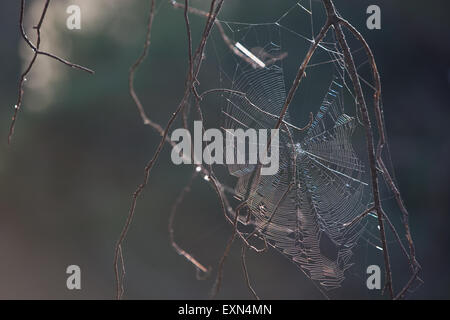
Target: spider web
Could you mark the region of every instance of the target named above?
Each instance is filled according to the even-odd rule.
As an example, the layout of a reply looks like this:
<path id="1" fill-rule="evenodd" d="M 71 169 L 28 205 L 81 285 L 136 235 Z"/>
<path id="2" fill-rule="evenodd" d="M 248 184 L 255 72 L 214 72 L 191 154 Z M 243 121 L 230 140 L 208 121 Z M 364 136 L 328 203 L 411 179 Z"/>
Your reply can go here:
<path id="1" fill-rule="evenodd" d="M 307 67 L 307 74 L 301 84 L 280 128 L 280 165 L 278 173 L 272 176 L 261 176 L 255 179 L 255 164 L 227 165 L 229 175 L 236 178 L 233 197 L 246 202 L 249 213 L 247 217 L 240 217 L 240 232 L 249 235 L 255 234 L 296 264 L 314 282 L 326 290 L 339 288 L 353 264 L 358 263 L 365 268 L 368 264 L 352 259 L 357 247 L 364 243 L 369 247 L 375 248 L 376 259 L 381 259 L 381 245 L 378 234 L 378 223 L 373 213 L 353 224 L 347 225 L 371 206 L 372 195 L 365 141 L 353 94 L 341 52 L 331 28 Z M 298 67 L 315 37 L 315 21 L 323 19 L 317 12 L 323 11 L 319 4 L 306 0 L 296 2 L 274 21 L 267 23 L 245 23 L 220 20 L 213 42 L 213 48 L 220 67 L 220 87 L 229 90 L 222 93 L 220 122 L 223 130 L 234 129 L 274 129 L 286 99 L 286 93 Z M 365 90 L 373 90 L 373 86 L 362 77 L 367 60 L 358 58 L 360 48 L 354 51 L 361 81 L 366 85 Z M 307 122 L 310 111 L 314 115 L 309 127 L 305 130 L 301 129 Z M 384 190 L 383 202 L 393 198 Z M 228 40 L 228 48 L 223 40 L 225 36 Z M 228 184 L 229 178 L 222 178 Z"/>

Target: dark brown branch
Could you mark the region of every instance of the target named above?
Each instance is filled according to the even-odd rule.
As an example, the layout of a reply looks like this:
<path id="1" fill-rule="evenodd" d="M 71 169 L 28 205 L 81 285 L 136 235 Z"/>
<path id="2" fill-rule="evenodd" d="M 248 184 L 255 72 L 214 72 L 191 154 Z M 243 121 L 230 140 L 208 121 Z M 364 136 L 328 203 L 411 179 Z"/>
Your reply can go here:
<path id="1" fill-rule="evenodd" d="M 392 192 L 402 213 L 402 220 L 409 248 L 409 257 L 413 272 L 412 280 L 416 278 L 418 273 L 413 270 L 420 267 L 416 259 L 414 243 L 412 237 L 409 225 L 409 214 L 405 206 L 400 193 L 382 159 L 382 151 L 386 141 L 386 136 L 383 116 L 380 105 L 381 89 L 381 84 L 380 77 L 373 53 L 364 38 L 348 21 L 341 19 L 340 22 L 343 25 L 362 43 L 370 62 L 376 89 L 374 95 L 374 106 L 379 134 L 379 138 L 376 155 L 378 165 L 381 167 L 382 173 L 384 178 Z M 406 292 L 408 288 L 412 283 L 410 280 L 402 291 Z"/>
<path id="2" fill-rule="evenodd" d="M 383 148 L 386 142 L 386 136 L 383 116 L 380 105 L 381 91 L 381 82 L 380 77 L 373 53 L 363 36 L 347 21 L 341 18 L 338 22 L 346 27 L 362 44 L 368 58 L 372 71 L 373 78 L 375 83 L 375 92 L 373 97 L 374 101 L 374 107 L 377 124 L 377 128 L 379 133 L 379 139 L 377 147 L 376 156 L 378 166 L 380 167 L 384 178 L 392 192 L 402 213 L 402 220 L 409 248 L 409 258 L 413 274 L 410 280 L 402 290 L 402 292 L 406 292 L 408 288 L 412 285 L 413 280 L 417 278 L 418 274 L 416 269 L 420 268 L 415 255 L 415 249 L 409 225 L 409 214 L 405 206 L 400 193 L 382 159 L 382 154 Z M 404 250 L 403 244 L 400 239 L 396 230 L 391 225 L 391 228 L 396 236 L 397 240 Z M 403 295 L 397 295 L 397 297 L 403 297 Z"/>
<path id="3" fill-rule="evenodd" d="M 369 214 L 376 209 L 374 207 L 370 207 L 370 208 L 366 210 L 362 213 L 357 216 L 352 220 L 349 222 L 343 224 L 344 227 L 350 227 L 354 225 L 354 224 L 358 222 Z"/>
<path id="4" fill-rule="evenodd" d="M 324 5 L 327 13 L 328 19 L 332 19 L 332 22 L 338 43 L 343 51 L 346 67 L 352 81 L 356 96 L 358 105 L 362 115 L 362 120 L 364 125 L 367 145 L 367 149 L 371 173 L 372 189 L 373 194 L 375 211 L 377 213 L 384 258 L 386 275 L 386 284 L 391 298 L 394 298 L 394 294 L 390 262 L 390 258 L 387 245 L 386 236 L 381 208 L 381 202 L 379 192 L 378 176 L 377 169 L 375 152 L 371 122 L 358 75 L 355 63 L 341 26 L 338 22 L 340 18 L 338 16 L 333 3 L 331 0 L 323 0 Z"/>
<path id="5" fill-rule="evenodd" d="M 418 278 L 418 274 L 420 270 L 418 267 L 414 272 L 413 276 L 411 277 L 407 283 L 403 288 L 397 295 L 394 299 L 396 300 L 403 299 L 405 295 L 408 290 L 412 285 L 417 278 Z"/>

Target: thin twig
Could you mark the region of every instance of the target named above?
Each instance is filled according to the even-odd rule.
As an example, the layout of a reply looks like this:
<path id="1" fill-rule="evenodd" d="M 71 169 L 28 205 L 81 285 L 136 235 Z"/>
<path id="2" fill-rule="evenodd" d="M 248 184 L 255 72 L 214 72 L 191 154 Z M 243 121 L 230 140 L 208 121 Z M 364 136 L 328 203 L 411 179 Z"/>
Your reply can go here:
<path id="1" fill-rule="evenodd" d="M 354 224 L 358 222 L 363 218 L 365 217 L 373 211 L 376 209 L 374 207 L 370 207 L 362 213 L 357 216 L 352 220 L 349 222 L 343 224 L 344 227 L 350 227 L 354 225 Z"/>
<path id="2" fill-rule="evenodd" d="M 345 64 L 351 78 L 356 95 L 358 105 L 362 115 L 362 120 L 364 125 L 367 145 L 367 149 L 371 173 L 372 189 L 374 201 L 374 205 L 378 218 L 378 222 L 380 229 L 380 235 L 382 244 L 386 273 L 386 284 L 391 298 L 394 298 L 394 291 L 393 287 L 389 253 L 387 245 L 386 236 L 381 208 L 381 201 L 379 193 L 378 177 L 375 152 L 371 122 L 358 75 L 357 74 L 355 63 L 341 26 L 338 22 L 340 18 L 337 13 L 333 3 L 331 0 L 323 0 L 329 21 L 331 19 L 338 42 L 343 51 Z"/>
<path id="3" fill-rule="evenodd" d="M 120 299 L 120 292 L 121 282 L 119 274 L 119 251 L 122 244 L 125 239 L 134 216 L 137 200 L 148 182 L 151 170 L 159 157 L 167 138 L 170 128 L 187 103 L 190 95 L 190 90 L 193 85 L 194 79 L 191 78 L 187 83 L 182 99 L 176 109 L 170 117 L 163 131 L 161 139 L 153 156 L 144 168 L 144 174 L 142 183 L 138 185 L 137 189 L 132 196 L 130 208 L 124 225 L 116 245 L 114 260 L 114 266 L 116 282 L 117 299 Z M 211 5 L 210 14 L 211 18 L 207 21 L 202 35 L 202 39 L 198 47 L 194 56 L 194 65 L 196 62 L 198 57 L 202 57 L 207 39 L 210 33 L 213 24 L 223 4 L 224 0 L 220 0 L 216 7 L 215 5 L 216 0 L 212 0 Z M 200 69 L 201 60 L 200 58 L 194 68 L 194 76 L 195 78 Z M 189 73 L 187 77 L 190 77 Z"/>
<path id="4" fill-rule="evenodd" d="M 155 0 L 150 0 L 150 10 L 147 25 L 147 29 L 145 41 L 142 53 L 140 55 L 135 62 L 131 67 L 129 71 L 129 92 L 136 105 L 138 108 L 141 117 L 145 125 L 156 126 L 160 126 L 157 124 L 152 122 L 148 117 L 140 100 L 135 91 L 134 85 L 134 81 L 135 73 L 138 68 L 148 55 L 149 47 L 151 43 L 151 32 L 154 18 L 155 10 Z"/>
<path id="5" fill-rule="evenodd" d="M 172 246 L 177 253 L 182 256 L 189 262 L 198 270 L 202 272 L 205 276 L 209 274 L 210 268 L 207 268 L 204 266 L 189 253 L 182 249 L 176 242 L 174 238 L 174 230 L 173 225 L 175 216 L 178 208 L 180 204 L 181 204 L 185 197 L 191 190 L 192 185 L 194 181 L 198 174 L 195 170 L 189 182 L 182 190 L 180 194 L 174 203 L 169 217 L 168 230 L 169 232 L 170 242 Z"/>
<path id="6" fill-rule="evenodd" d="M 223 254 L 220 260 L 215 283 L 211 294 L 212 298 L 215 298 L 220 289 L 223 276 L 223 268 L 227 257 L 229 253 L 237 232 L 237 224 L 239 215 L 239 211 L 247 204 L 245 202 L 241 202 L 235 210 L 235 215 L 233 223 L 233 229 L 232 234 L 229 239 Z"/>
<path id="7" fill-rule="evenodd" d="M 257 295 L 250 282 L 248 271 L 246 263 L 246 251 L 247 247 L 246 245 L 242 245 L 241 257 L 243 272 L 246 283 L 247 286 L 250 291 L 255 299 L 258 300 L 260 300 L 259 296 Z"/>
<path id="8" fill-rule="evenodd" d="M 367 42 L 358 30 L 351 25 L 347 20 L 340 18 L 339 23 L 346 27 L 362 44 L 368 58 L 372 71 L 373 78 L 375 83 L 375 92 L 373 98 L 374 107 L 377 124 L 377 128 L 379 133 L 379 137 L 376 154 L 377 163 L 381 170 L 384 178 L 392 192 L 402 213 L 402 220 L 409 248 L 409 255 L 405 253 L 408 256 L 413 273 L 410 280 L 400 292 L 406 292 L 418 275 L 418 270 L 420 267 L 416 259 L 414 243 L 412 237 L 409 225 L 409 214 L 405 206 L 400 193 L 382 159 L 382 154 L 383 148 L 386 143 L 386 135 L 382 111 L 380 106 L 381 92 L 381 82 L 380 77 L 373 53 Z M 388 221 L 393 232 L 402 248 L 405 252 L 403 245 L 397 232 L 391 223 Z M 403 297 L 403 293 L 396 296 L 399 297 Z"/>
<path id="9" fill-rule="evenodd" d="M 26 80 L 26 76 L 28 75 L 36 61 L 38 55 L 44 55 L 54 59 L 72 68 L 79 69 L 92 74 L 95 72 L 90 69 L 70 62 L 53 54 L 40 50 L 41 38 L 41 28 L 50 4 L 50 0 L 46 0 L 38 22 L 32 29 L 36 30 L 37 36 L 36 45 L 34 45 L 28 37 L 25 31 L 24 24 L 25 4 L 25 0 L 21 0 L 21 4 L 19 20 L 19 26 L 21 35 L 24 40 L 33 51 L 34 53 L 32 58 L 25 71 L 21 74 L 18 87 L 18 94 L 17 101 L 14 107 L 14 111 L 11 122 L 8 135 L 8 144 L 10 144 L 13 136 L 18 114 L 22 106 L 24 90 L 24 84 Z"/>
<path id="10" fill-rule="evenodd" d="M 123 280 L 126 274 L 125 264 L 123 256 L 122 248 L 120 245 L 119 250 L 119 252 L 122 269 L 121 272 L 121 281 L 120 294 L 120 298 L 123 296 L 124 292 L 124 282 Z"/>

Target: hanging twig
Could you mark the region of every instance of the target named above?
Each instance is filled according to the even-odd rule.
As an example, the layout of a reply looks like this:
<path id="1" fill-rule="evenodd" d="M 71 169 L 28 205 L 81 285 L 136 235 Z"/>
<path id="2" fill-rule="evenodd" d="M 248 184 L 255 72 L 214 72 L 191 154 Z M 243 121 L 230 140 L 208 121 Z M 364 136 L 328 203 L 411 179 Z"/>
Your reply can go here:
<path id="1" fill-rule="evenodd" d="M 92 74 L 95 72 L 90 69 L 70 62 L 53 54 L 40 50 L 41 38 L 41 28 L 50 4 L 50 0 L 46 0 L 38 23 L 32 28 L 36 30 L 37 36 L 36 45 L 31 42 L 25 31 L 24 24 L 25 4 L 25 0 L 21 0 L 21 6 L 20 11 L 19 24 L 21 35 L 24 40 L 33 51 L 34 53 L 30 62 L 25 70 L 22 74 L 19 81 L 17 102 L 14 107 L 14 113 L 11 122 L 8 135 L 8 144 L 10 144 L 13 135 L 18 114 L 22 106 L 24 90 L 24 84 L 26 80 L 26 76 L 28 75 L 36 61 L 38 55 L 44 55 L 54 59 L 72 68 L 78 69 Z"/>
<path id="2" fill-rule="evenodd" d="M 148 182 L 151 170 L 158 159 L 164 145 L 170 129 L 179 114 L 186 105 L 190 96 L 190 91 L 193 85 L 194 81 L 188 72 L 187 77 L 191 78 L 187 83 L 183 96 L 178 106 L 169 119 L 167 124 L 163 131 L 161 139 L 153 156 L 144 168 L 144 175 L 142 183 L 138 185 L 137 189 L 133 194 L 131 201 L 131 205 L 123 228 L 116 245 L 114 260 L 114 267 L 116 278 L 116 286 L 117 298 L 120 299 L 120 295 L 121 279 L 119 273 L 119 250 L 127 234 L 130 225 L 133 219 L 138 198 L 147 184 Z M 223 4 L 224 0 L 220 0 L 215 6 L 216 0 L 211 0 L 210 17 L 205 26 L 200 43 L 193 58 L 194 64 L 194 79 L 198 74 L 202 59 L 197 57 L 202 57 L 207 39 L 210 33 L 213 24 Z"/>
<path id="3" fill-rule="evenodd" d="M 336 16 L 335 21 L 333 25 L 339 42 L 344 52 L 344 57 L 357 97 L 358 105 L 363 117 L 363 122 L 366 132 L 369 159 L 372 178 L 372 184 L 374 199 L 374 205 L 379 221 L 381 239 L 383 246 L 386 274 L 387 279 L 386 284 L 392 298 L 402 298 L 417 277 L 420 266 L 416 260 L 414 245 L 410 231 L 408 218 L 409 216 L 401 196 L 382 159 L 382 153 L 386 140 L 384 121 L 380 105 L 381 89 L 381 84 L 379 72 L 372 51 L 362 35 L 346 20 L 338 16 L 331 0 L 323 0 L 327 12 Z M 393 231 L 396 238 L 409 260 L 413 274 L 408 282 L 398 295 L 394 297 L 394 292 L 389 260 L 389 253 L 387 252 L 386 237 L 383 222 L 383 217 L 384 213 L 382 207 L 378 189 L 377 172 L 380 168 L 384 178 L 392 192 L 402 213 L 402 219 L 410 251 L 408 255 L 405 251 L 397 232 L 389 220 L 389 225 Z M 351 53 L 346 43 L 344 34 L 342 30 L 342 26 L 349 30 L 359 41 L 363 46 L 369 59 L 375 84 L 374 103 L 374 107 L 379 137 L 377 148 L 375 152 L 373 141 L 372 129 L 364 97 Z"/>
<path id="4" fill-rule="evenodd" d="M 145 125 L 155 126 L 160 127 L 156 130 L 162 131 L 162 128 L 157 124 L 151 121 L 148 117 L 140 100 L 135 91 L 134 85 L 134 81 L 135 73 L 138 68 L 148 55 L 149 48 L 151 41 L 151 32 L 154 18 L 155 10 L 155 0 L 150 0 L 150 10 L 147 25 L 147 29 L 145 41 L 142 53 L 131 67 L 129 73 L 129 92 L 135 103 L 138 108 L 141 117 Z"/>
<path id="5" fill-rule="evenodd" d="M 258 300 L 260 300 L 259 296 L 257 295 L 250 282 L 249 276 L 246 263 L 246 251 L 247 247 L 244 243 L 242 246 L 241 253 L 241 257 L 243 272 L 246 283 L 247 286 L 250 291 L 255 299 Z"/>
<path id="6" fill-rule="evenodd" d="M 378 175 L 376 161 L 375 150 L 373 140 L 373 136 L 371 123 L 366 103 L 356 68 L 355 63 L 341 26 L 338 21 L 340 19 L 331 0 L 323 0 L 324 5 L 327 13 L 328 18 L 332 21 L 337 40 L 343 52 L 345 64 L 353 84 L 357 100 L 358 105 L 362 115 L 362 120 L 364 125 L 367 145 L 367 149 L 370 167 L 374 205 L 375 210 L 377 214 L 383 251 L 385 265 L 386 279 L 386 286 L 392 299 L 394 295 L 390 262 L 390 258 L 387 245 L 383 218 L 381 210 L 381 202 L 379 192 Z"/>
<path id="7" fill-rule="evenodd" d="M 184 257 L 189 262 L 199 271 L 204 275 L 208 275 L 210 271 L 210 268 L 207 268 L 203 265 L 189 253 L 184 250 L 179 246 L 175 240 L 174 235 L 174 230 L 173 225 L 175 216 L 178 208 L 180 204 L 181 204 L 185 197 L 190 191 L 193 183 L 198 174 L 195 170 L 189 182 L 183 189 L 172 207 L 171 214 L 170 212 L 169 219 L 168 230 L 169 232 L 170 242 L 175 251 L 180 255 Z"/>

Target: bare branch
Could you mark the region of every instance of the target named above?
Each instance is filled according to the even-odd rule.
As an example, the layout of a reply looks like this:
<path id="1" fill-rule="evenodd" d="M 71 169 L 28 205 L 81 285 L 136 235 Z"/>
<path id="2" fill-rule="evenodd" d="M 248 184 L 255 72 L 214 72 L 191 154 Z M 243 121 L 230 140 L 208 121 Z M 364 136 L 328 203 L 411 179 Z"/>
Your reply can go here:
<path id="1" fill-rule="evenodd" d="M 375 211 L 377 213 L 384 258 L 386 275 L 386 285 L 390 294 L 391 298 L 394 298 L 394 291 L 393 287 L 389 253 L 386 240 L 386 236 L 381 208 L 381 202 L 379 192 L 378 176 L 377 169 L 375 152 L 371 122 L 358 75 L 355 63 L 341 26 L 338 22 L 340 18 L 338 16 L 333 3 L 331 0 L 323 0 L 329 21 L 331 19 L 337 39 L 344 55 L 344 60 L 352 82 L 357 98 L 357 102 L 362 115 L 362 120 L 364 125 L 367 145 L 367 149 L 370 167 Z"/>
<path id="2" fill-rule="evenodd" d="M 36 30 L 37 36 L 36 46 L 30 41 L 25 31 L 24 24 L 25 0 L 21 0 L 21 6 L 20 11 L 19 24 L 21 35 L 24 40 L 33 51 L 34 54 L 30 62 L 24 72 L 21 74 L 18 87 L 18 94 L 17 101 L 14 108 L 14 113 L 11 122 L 8 135 L 8 144 L 10 144 L 13 136 L 17 117 L 22 105 L 24 90 L 24 84 L 26 80 L 26 76 L 28 75 L 36 61 L 38 55 L 44 55 L 54 59 L 72 68 L 79 69 L 92 74 L 95 72 L 90 69 L 70 62 L 53 54 L 40 50 L 41 38 L 41 27 L 43 23 L 50 4 L 50 0 L 46 0 L 38 22 L 33 28 Z"/>
<path id="3" fill-rule="evenodd" d="M 167 138 L 170 129 L 179 114 L 187 104 L 190 95 L 190 91 L 195 80 L 191 79 L 186 82 L 187 84 L 182 98 L 178 106 L 169 119 L 167 124 L 163 131 L 161 139 L 153 156 L 144 168 L 144 175 L 142 183 L 138 185 L 137 189 L 133 194 L 131 201 L 131 205 L 123 228 L 116 245 L 114 261 L 114 268 L 116 277 L 117 299 L 120 299 L 120 291 L 121 283 L 119 273 L 119 251 L 122 244 L 125 239 L 134 216 L 137 200 L 148 182 L 151 170 L 159 157 Z M 210 18 L 206 24 L 202 35 L 202 39 L 197 49 L 193 59 L 194 63 L 194 79 L 198 74 L 202 59 L 197 57 L 202 57 L 206 42 L 211 30 L 213 24 L 223 4 L 223 0 L 219 0 L 218 4 L 215 6 L 216 0 L 211 0 Z M 187 78 L 191 78 L 189 72 Z"/>
<path id="4" fill-rule="evenodd" d="M 178 208 L 180 204 L 181 204 L 185 197 L 190 191 L 193 183 L 198 174 L 195 170 L 189 182 L 183 189 L 178 197 L 174 203 L 169 217 L 168 232 L 169 230 L 170 241 L 172 246 L 178 254 L 184 257 L 189 262 L 199 271 L 208 276 L 210 269 L 205 267 L 197 260 L 190 254 L 181 248 L 176 242 L 174 238 L 174 232 L 173 225 L 175 216 Z"/>
<path id="5" fill-rule="evenodd" d="M 248 288 L 256 300 L 260 300 L 259 296 L 257 295 L 250 282 L 249 276 L 246 263 L 246 251 L 247 247 L 246 245 L 242 245 L 241 256 L 242 266 L 245 280 Z"/>

